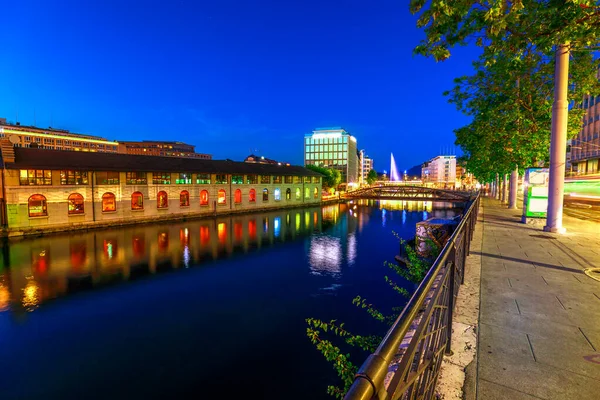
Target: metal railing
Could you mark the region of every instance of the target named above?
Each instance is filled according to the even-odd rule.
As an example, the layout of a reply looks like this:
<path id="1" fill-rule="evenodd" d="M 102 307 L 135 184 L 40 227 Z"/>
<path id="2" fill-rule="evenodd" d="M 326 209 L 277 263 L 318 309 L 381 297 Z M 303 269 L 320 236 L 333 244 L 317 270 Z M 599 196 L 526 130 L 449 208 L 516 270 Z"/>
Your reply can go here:
<path id="1" fill-rule="evenodd" d="M 374 353 L 370 355 L 357 372 L 354 382 L 345 396 L 345 400 L 390 399 L 433 399 L 437 379 L 444 353 L 451 353 L 452 318 L 455 302 L 460 286 L 464 281 L 465 264 L 477 219 L 480 197 L 478 192 L 468 204 L 462 219 L 423 280 Z"/>

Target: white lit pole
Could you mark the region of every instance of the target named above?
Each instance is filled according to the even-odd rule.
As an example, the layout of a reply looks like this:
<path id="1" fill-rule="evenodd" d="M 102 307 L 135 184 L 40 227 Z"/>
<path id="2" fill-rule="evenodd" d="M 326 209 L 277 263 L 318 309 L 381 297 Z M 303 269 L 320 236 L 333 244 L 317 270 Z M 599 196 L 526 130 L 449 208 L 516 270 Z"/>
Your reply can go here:
<path id="1" fill-rule="evenodd" d="M 558 46 L 555 55 L 555 78 L 554 99 L 551 130 L 550 161 L 547 219 L 544 231 L 558 233 L 563 233 L 566 231 L 562 226 L 562 222 L 566 152 L 568 111 L 567 92 L 568 88 L 569 50 L 569 42 Z"/>
<path id="2" fill-rule="evenodd" d="M 517 197 L 518 175 L 518 167 L 514 167 L 516 168 L 511 172 L 510 179 L 509 205 L 508 206 L 509 209 L 517 209 Z"/>

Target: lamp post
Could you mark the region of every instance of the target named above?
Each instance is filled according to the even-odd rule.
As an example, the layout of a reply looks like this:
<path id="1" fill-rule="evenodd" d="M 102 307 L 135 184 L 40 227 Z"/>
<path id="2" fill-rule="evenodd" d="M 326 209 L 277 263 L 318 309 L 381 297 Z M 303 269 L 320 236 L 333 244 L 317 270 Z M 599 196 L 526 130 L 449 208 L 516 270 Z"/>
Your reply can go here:
<path id="1" fill-rule="evenodd" d="M 570 53 L 569 42 L 558 46 L 556 50 L 554 99 L 551 129 L 552 127 L 550 151 L 550 170 L 549 179 L 548 198 L 547 221 L 543 231 L 558 233 L 563 233 L 566 231 L 562 224 L 565 167 L 566 157 L 567 126 L 568 114 L 568 105 L 567 98 L 568 80 L 569 58 Z"/>

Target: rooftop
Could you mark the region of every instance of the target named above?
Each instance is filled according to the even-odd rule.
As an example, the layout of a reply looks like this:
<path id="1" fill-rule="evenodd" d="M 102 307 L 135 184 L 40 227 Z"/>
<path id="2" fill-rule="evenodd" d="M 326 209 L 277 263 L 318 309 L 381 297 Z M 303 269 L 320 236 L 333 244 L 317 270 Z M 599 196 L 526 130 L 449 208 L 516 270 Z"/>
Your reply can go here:
<path id="1" fill-rule="evenodd" d="M 81 152 L 28 148 L 14 147 L 15 163 L 6 163 L 6 168 L 13 169 L 42 169 L 65 170 L 111 171 L 180 172 L 189 172 L 208 173 L 276 175 L 322 176 L 320 174 L 300 166 L 238 162 L 230 160 L 210 160 L 191 158 L 165 157 L 95 152 Z"/>

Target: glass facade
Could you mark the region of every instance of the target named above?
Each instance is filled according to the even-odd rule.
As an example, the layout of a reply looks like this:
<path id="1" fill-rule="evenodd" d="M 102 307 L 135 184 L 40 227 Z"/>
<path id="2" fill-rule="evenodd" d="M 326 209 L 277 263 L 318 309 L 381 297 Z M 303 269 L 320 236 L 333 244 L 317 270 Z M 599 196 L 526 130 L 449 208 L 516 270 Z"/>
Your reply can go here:
<path id="1" fill-rule="evenodd" d="M 317 129 L 311 134 L 305 135 L 304 144 L 305 165 L 315 165 L 328 168 L 334 168 L 340 171 L 342 176 L 342 182 L 349 183 L 358 183 L 358 159 L 356 139 L 352 136 L 342 129 Z"/>

